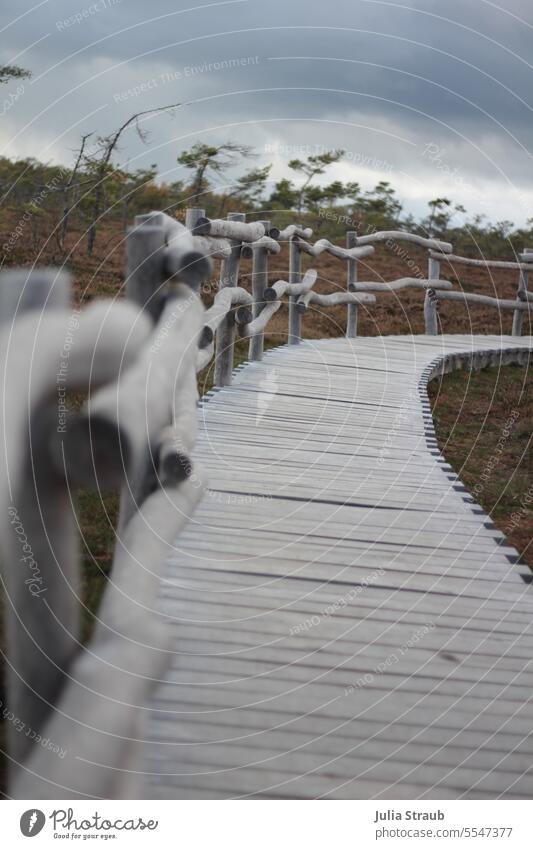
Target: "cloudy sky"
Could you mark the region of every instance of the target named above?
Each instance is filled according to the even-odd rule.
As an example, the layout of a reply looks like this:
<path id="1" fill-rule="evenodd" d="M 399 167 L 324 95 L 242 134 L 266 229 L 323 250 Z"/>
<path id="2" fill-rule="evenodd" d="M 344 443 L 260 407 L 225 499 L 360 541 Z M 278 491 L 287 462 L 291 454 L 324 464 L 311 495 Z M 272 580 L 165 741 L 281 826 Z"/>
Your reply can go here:
<path id="1" fill-rule="evenodd" d="M 381 179 L 391 181 L 408 211 L 421 215 L 429 199 L 444 195 L 493 220 L 510 219 L 518 224 L 533 216 L 533 4 L 528 0 L 504 0 L 503 5 L 485 0 L 291 0 L 195 0 L 43 0 L 34 4 L 19 0 L 2 0 L 0 62 L 20 64 L 33 72 L 32 80 L 1 87 L 0 153 L 14 157 L 34 156 L 49 161 L 69 163 L 82 132 L 110 132 L 134 112 L 175 102 L 182 104 L 173 115 L 156 116 L 145 123 L 151 134 L 145 146 L 132 131 L 124 140 L 119 159 L 134 168 L 156 163 L 164 180 L 184 179 L 185 174 L 175 157 L 197 140 L 219 142 L 230 139 L 253 145 L 260 155 L 257 164 L 273 161 L 272 180 L 287 175 L 288 159 L 341 146 L 347 154 L 327 177 L 355 180 L 368 189 Z"/>

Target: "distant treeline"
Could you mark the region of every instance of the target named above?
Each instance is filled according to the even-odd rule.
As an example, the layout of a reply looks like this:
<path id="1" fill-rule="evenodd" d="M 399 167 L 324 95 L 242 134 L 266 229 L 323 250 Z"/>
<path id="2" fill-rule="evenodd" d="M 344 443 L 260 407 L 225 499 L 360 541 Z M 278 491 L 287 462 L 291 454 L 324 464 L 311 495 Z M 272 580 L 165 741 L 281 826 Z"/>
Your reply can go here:
<path id="1" fill-rule="evenodd" d="M 212 217 L 221 217 L 234 210 L 246 212 L 250 218 L 268 219 L 280 226 L 298 220 L 312 227 L 319 236 L 339 240 L 350 229 L 363 233 L 385 229 L 404 229 L 452 241 L 455 251 L 466 255 L 510 258 L 525 247 L 533 246 L 533 218 L 520 230 L 511 221 L 489 222 L 482 216 L 468 217 L 466 210 L 450 198 L 440 197 L 429 202 L 427 215 L 419 221 L 404 213 L 401 201 L 390 182 L 380 180 L 371 191 L 362 189 L 358 183 L 335 180 L 330 183 L 318 182 L 331 165 L 344 159 L 344 150 L 327 151 L 287 162 L 290 173 L 273 185 L 270 179 L 271 166 L 246 167 L 256 154 L 250 147 L 230 142 L 216 146 L 199 143 L 177 157 L 184 179 L 169 183 L 158 180 L 156 166 L 134 171 L 113 162 L 121 133 L 139 117 L 134 117 L 108 138 L 84 136 L 70 168 L 45 164 L 34 159 L 14 160 L 0 157 L 0 215 L 2 264 L 16 260 L 16 246 L 21 238 L 37 252 L 44 239 L 52 238 L 59 249 L 64 251 L 70 230 L 87 231 L 86 248 L 92 253 L 97 233 L 111 220 L 127 225 L 135 214 L 161 209 L 182 218 L 187 206 L 201 206 Z M 230 176 L 240 165 L 242 174 L 232 180 Z"/>

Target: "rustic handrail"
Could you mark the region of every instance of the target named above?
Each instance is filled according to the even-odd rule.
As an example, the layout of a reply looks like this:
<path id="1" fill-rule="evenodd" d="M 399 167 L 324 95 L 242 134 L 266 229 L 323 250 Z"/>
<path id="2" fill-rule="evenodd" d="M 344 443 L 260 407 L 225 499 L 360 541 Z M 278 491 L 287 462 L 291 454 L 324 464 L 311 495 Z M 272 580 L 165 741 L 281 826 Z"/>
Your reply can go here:
<path id="1" fill-rule="evenodd" d="M 405 231 L 378 231 L 367 235 L 357 237 L 356 243 L 358 246 L 367 245 L 377 242 L 406 241 L 427 249 L 431 249 L 439 251 L 442 253 L 448 254 L 452 252 L 452 244 L 436 239 L 423 237 L 417 234 L 410 233 Z"/>
<path id="2" fill-rule="evenodd" d="M 266 235 L 263 225 L 259 222 L 252 222 L 248 223 L 230 218 L 226 219 L 210 219 L 206 217 L 199 217 L 196 223 L 195 231 L 196 235 L 226 238 L 243 242 L 255 242 Z"/>
<path id="3" fill-rule="evenodd" d="M 328 307 L 346 304 L 365 305 L 376 303 L 376 298 L 372 294 L 348 292 L 338 292 L 325 295 L 310 290 L 299 296 L 296 306 L 299 312 L 303 313 L 307 311 L 308 307 L 312 304 L 323 307 Z"/>
<path id="4" fill-rule="evenodd" d="M 374 248 L 371 246 L 358 246 L 348 249 L 341 248 L 333 244 L 328 239 L 321 239 L 317 241 L 312 245 L 304 240 L 296 236 L 294 239 L 299 250 L 312 256 L 316 257 L 325 252 L 337 258 L 346 260 L 355 259 L 361 259 L 374 253 Z"/>
<path id="5" fill-rule="evenodd" d="M 306 292 L 313 287 L 317 280 L 317 271 L 314 269 L 309 269 L 305 274 L 300 283 L 290 283 L 284 280 L 280 280 L 268 287 L 264 293 L 264 299 L 268 302 L 281 299 L 285 294 L 293 297 L 297 297 Z"/>
<path id="6" fill-rule="evenodd" d="M 391 281 L 361 281 L 349 284 L 348 289 L 351 292 L 392 292 L 410 288 L 424 290 L 431 288 L 442 290 L 452 289 L 452 283 L 444 280 L 436 280 L 416 278 L 398 278 L 397 280 Z"/>
<path id="7" fill-rule="evenodd" d="M 187 228 L 160 211 L 137 217 L 126 238 L 126 302 L 101 301 L 82 310 L 69 309 L 69 277 L 54 270 L 8 272 L 0 276 L 0 360 L 4 366 L 5 403 L 1 425 L 3 474 L 0 478 L 0 545 L 9 601 L 7 630 L 10 667 L 8 682 L 10 706 L 25 725 L 75 751 L 77 757 L 64 761 L 11 728 L 8 733 L 11 759 L 10 795 L 20 798 L 56 798 L 59 786 L 72 795 L 134 798 L 138 792 L 132 780 L 140 766 L 142 727 L 150 684 L 170 660 L 165 631 L 156 612 L 156 598 L 166 557 L 202 494 L 204 483 L 190 461 L 197 430 L 197 373 L 215 358 L 215 383 L 220 386 L 231 382 L 236 332 L 250 339 L 250 358 L 261 359 L 264 331 L 286 296 L 289 300 L 289 344 L 300 341 L 300 318 L 311 307 L 348 306 L 347 336 L 356 334 L 357 308 L 375 303 L 375 294 L 412 288 L 426 291 L 424 310 L 427 334 L 438 333 L 438 301 L 480 304 L 514 312 L 513 333 L 519 332 L 523 315 L 532 311 L 533 293 L 527 291 L 527 276 L 533 265 L 526 250 L 518 263 L 491 262 L 491 267 L 519 269 L 517 300 L 453 291 L 451 282 L 439 279 L 440 261 L 456 261 L 447 243 L 392 231 L 360 237 L 350 231 L 343 249 L 322 238 L 312 245 L 306 242 L 313 232 L 296 224 L 279 231 L 269 221 L 246 223 L 242 214 L 230 212 L 229 221 L 209 220 L 199 208 L 187 212 Z M 78 560 L 69 486 L 78 485 L 121 488 L 120 518 L 110 586 L 106 588 L 97 624 L 86 650 L 79 649 Z M 403 239 L 429 249 L 428 279 L 406 277 L 388 282 L 358 281 L 358 261 L 374 252 L 370 242 Z M 315 292 L 317 269 L 301 270 L 301 253 L 317 256 L 325 251 L 347 263 L 346 291 L 324 294 Z M 86 406 L 58 425 L 65 404 L 57 405 L 58 377 L 61 373 L 61 340 L 76 336 L 66 361 L 63 391 L 88 393 Z M 202 304 L 198 285 L 212 271 L 211 257 L 222 259 L 220 286 L 208 311 Z M 289 277 L 268 286 L 268 260 L 288 240 Z M 24 572 L 11 566 L 20 562 L 20 534 L 31 541 L 38 570 L 27 583 Z M 239 262 L 244 255 L 253 257 L 252 294 L 239 285 Z"/>
<path id="8" fill-rule="evenodd" d="M 495 298 L 488 296 L 473 293 L 437 290 L 433 287 L 427 289 L 424 310 L 426 321 L 426 332 L 430 335 L 436 335 L 438 331 L 438 323 L 437 312 L 438 302 L 447 300 L 462 303 L 468 308 L 468 304 L 491 306 L 496 309 L 513 311 L 516 316 L 517 311 L 522 315 L 527 312 L 531 313 L 533 309 L 530 305 L 529 300 L 523 300 L 519 298 L 515 300 Z M 514 332 L 515 326 L 513 322 L 513 335 L 519 335 Z"/>
<path id="9" fill-rule="evenodd" d="M 289 241 L 293 236 L 297 236 L 307 240 L 313 236 L 313 230 L 308 227 L 302 227 L 298 225 L 289 225 L 279 232 L 278 241 Z"/>
<path id="10" fill-rule="evenodd" d="M 530 260 L 522 262 L 481 259 L 470 258 L 452 254 L 444 254 L 438 251 L 430 250 L 429 255 L 431 258 L 452 264 L 460 264 L 468 266 L 490 269 L 508 269 L 529 271 L 533 271 L 533 253 Z"/>
<path id="11" fill-rule="evenodd" d="M 20 721 L 33 732 L 33 739 L 10 729 L 10 795 L 20 798 L 56 798 L 61 787 L 71 796 L 135 797 L 131 779 L 140 769 L 139 741 L 144 736 L 140 721 L 144 714 L 152 677 L 170 657 L 155 605 L 162 569 L 172 544 L 202 494 L 201 478 L 193 474 L 189 454 L 196 437 L 196 358 L 205 312 L 196 290 L 182 281 L 190 277 L 182 262 L 169 280 L 168 257 L 191 254 L 191 237 L 157 214 L 138 220 L 128 235 L 129 302 L 99 302 L 82 310 L 70 310 L 65 303 L 65 275 L 54 281 L 52 272 L 12 272 L 0 278 L 0 304 L 12 307 L 12 317 L 4 309 L 5 332 L 0 338 L 0 354 L 4 367 L 6 404 L 1 422 L 4 472 L 0 479 L 0 497 L 3 501 L 1 545 L 8 599 L 9 705 Z M 104 488 L 122 486 L 119 527 L 112 571 L 113 584 L 105 592 L 98 623 L 86 650 L 79 651 L 78 557 L 70 487 L 81 483 Z M 21 534 L 31 546 L 35 568 L 27 574 L 10 566 L 20 560 Z M 68 414 L 64 397 L 71 391 L 91 393 L 87 406 L 79 413 Z M 73 752 L 64 759 L 33 741 L 47 736 Z M 29 390 L 20 392 L 20 380 Z"/>

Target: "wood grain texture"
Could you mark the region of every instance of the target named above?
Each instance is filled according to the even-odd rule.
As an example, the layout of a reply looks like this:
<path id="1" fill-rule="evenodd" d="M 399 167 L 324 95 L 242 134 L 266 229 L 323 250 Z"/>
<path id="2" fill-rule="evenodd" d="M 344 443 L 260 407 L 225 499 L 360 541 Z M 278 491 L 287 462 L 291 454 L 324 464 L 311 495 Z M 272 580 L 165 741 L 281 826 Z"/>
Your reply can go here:
<path id="1" fill-rule="evenodd" d="M 504 539 L 462 487 L 437 450 L 425 388 L 427 381 L 452 368 L 525 361 L 532 339 L 442 335 L 304 341 L 297 347 L 273 349 L 235 373 L 231 388 L 219 390 L 201 403 L 195 460 L 210 469 L 209 488 L 171 556 L 159 598 L 160 609 L 173 634 L 173 658 L 169 672 L 153 692 L 145 765 L 145 793 L 157 798 L 497 798 L 526 798 L 533 792 L 529 714 L 533 676 L 533 598 Z"/>

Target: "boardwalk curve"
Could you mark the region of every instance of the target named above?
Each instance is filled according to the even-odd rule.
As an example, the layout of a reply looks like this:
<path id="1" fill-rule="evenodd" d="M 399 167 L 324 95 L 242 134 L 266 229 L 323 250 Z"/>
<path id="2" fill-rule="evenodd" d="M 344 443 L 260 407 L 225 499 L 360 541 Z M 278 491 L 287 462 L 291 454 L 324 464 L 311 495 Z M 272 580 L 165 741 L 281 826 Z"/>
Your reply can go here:
<path id="1" fill-rule="evenodd" d="M 172 622 L 174 656 L 164 683 L 153 694 L 145 764 L 148 795 L 159 797 L 450 798 L 525 797 L 533 792 L 531 725 L 533 597 L 512 549 L 465 490 L 437 449 L 425 386 L 429 378 L 444 367 L 524 361 L 532 341 L 527 338 L 446 335 L 319 340 L 276 349 L 236 372 L 233 385 L 210 394 L 200 407 L 196 460 L 209 468 L 210 487 L 178 542 L 162 586 L 161 609 Z"/>

